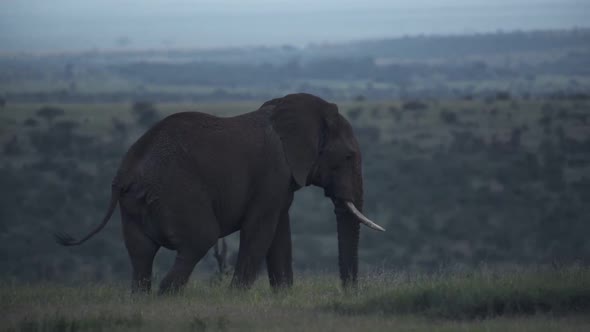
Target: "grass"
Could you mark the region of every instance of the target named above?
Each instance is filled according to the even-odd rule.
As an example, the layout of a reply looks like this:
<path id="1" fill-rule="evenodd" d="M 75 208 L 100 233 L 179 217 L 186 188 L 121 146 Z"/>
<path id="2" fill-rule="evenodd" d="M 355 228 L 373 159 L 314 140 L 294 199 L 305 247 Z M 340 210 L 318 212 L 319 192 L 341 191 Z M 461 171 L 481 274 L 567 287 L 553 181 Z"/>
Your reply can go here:
<path id="1" fill-rule="evenodd" d="M 434 318 L 467 319 L 486 318 L 505 315 L 531 315 L 549 312 L 553 314 L 578 313 L 590 313 L 590 269 L 573 269 L 545 271 L 496 271 L 483 269 L 478 271 L 446 273 L 440 275 L 416 277 L 400 283 L 395 287 L 380 286 L 380 291 L 362 299 L 336 301 L 329 307 L 336 311 L 347 314 L 365 314 L 380 313 L 384 315 L 409 314 L 418 314 Z"/>
<path id="2" fill-rule="evenodd" d="M 590 329 L 590 268 L 572 267 L 561 269 L 529 269 L 495 270 L 483 268 L 469 271 L 445 271 L 433 274 L 388 273 L 374 274 L 361 280 L 357 291 L 343 292 L 338 286 L 338 280 L 333 276 L 299 276 L 293 289 L 276 293 L 271 292 L 264 277 L 249 291 L 233 291 L 227 288 L 228 282 L 193 281 L 182 294 L 175 296 L 131 296 L 125 286 L 119 284 L 74 286 L 45 283 L 26 284 L 5 282 L 0 285 L 0 309 L 3 317 L 0 329 L 14 331 L 117 331 L 151 330 L 220 331 L 231 330 L 300 331 L 331 330 L 346 331 L 369 330 L 455 331 L 459 330 L 478 331 L 580 331 Z"/>

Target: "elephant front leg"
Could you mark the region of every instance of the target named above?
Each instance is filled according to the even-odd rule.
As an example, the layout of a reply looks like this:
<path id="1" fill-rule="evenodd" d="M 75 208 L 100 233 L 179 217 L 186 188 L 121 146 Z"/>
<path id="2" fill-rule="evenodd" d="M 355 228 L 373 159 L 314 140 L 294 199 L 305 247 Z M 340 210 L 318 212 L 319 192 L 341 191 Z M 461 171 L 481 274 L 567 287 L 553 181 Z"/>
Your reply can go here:
<path id="1" fill-rule="evenodd" d="M 272 244 L 279 219 L 281 215 L 281 209 L 271 208 L 265 206 L 261 207 L 257 206 L 255 210 L 247 218 L 242 226 L 240 233 L 240 241 L 238 257 L 235 268 L 231 284 L 232 288 L 249 288 L 256 279 L 258 271 Z"/>
<path id="2" fill-rule="evenodd" d="M 231 283 L 231 288 L 249 288 L 255 280 L 261 264 L 271 244 L 276 226 L 276 222 L 268 226 L 272 229 L 265 228 L 261 229 L 242 229 L 240 235 L 240 243 L 238 257 L 235 268 L 233 277 Z"/>
<path id="3" fill-rule="evenodd" d="M 267 271 L 271 287 L 276 290 L 286 287 L 292 286 L 293 282 L 292 259 L 292 250 L 290 224 L 288 209 L 282 214 L 276 229 L 274 238 L 269 249 L 266 257 Z"/>

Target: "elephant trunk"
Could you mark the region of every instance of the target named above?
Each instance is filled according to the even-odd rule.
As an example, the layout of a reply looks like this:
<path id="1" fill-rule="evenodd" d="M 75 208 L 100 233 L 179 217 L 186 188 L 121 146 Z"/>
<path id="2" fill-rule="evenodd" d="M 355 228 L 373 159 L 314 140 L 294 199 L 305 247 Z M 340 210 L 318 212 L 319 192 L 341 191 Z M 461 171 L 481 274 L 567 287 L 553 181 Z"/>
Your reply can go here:
<path id="1" fill-rule="evenodd" d="M 339 264 L 339 269 L 341 281 L 344 288 L 356 287 L 357 283 L 358 265 L 358 251 L 360 224 L 355 216 L 346 207 L 346 203 L 341 200 L 334 201 L 337 221 Z M 362 210 L 362 199 L 356 201 L 355 205 Z"/>
<path id="2" fill-rule="evenodd" d="M 349 202 L 342 199 L 333 199 L 335 213 L 337 221 L 339 264 L 339 269 L 341 281 L 344 288 L 356 287 L 357 283 L 358 265 L 358 252 L 360 225 L 358 217 L 346 206 L 350 203 L 354 205 L 359 212 L 363 210 L 363 186 L 362 179 L 361 162 L 359 158 L 355 164 L 351 180 L 352 198 L 352 202 Z"/>
<path id="3" fill-rule="evenodd" d="M 340 198 L 332 198 L 335 207 L 334 211 L 336 215 L 337 221 L 339 261 L 339 270 L 342 283 L 345 288 L 350 287 L 355 287 L 357 284 L 358 262 L 358 250 L 360 226 L 361 223 L 370 228 L 381 231 L 385 231 L 385 229 L 372 221 L 362 214 L 364 198 L 362 179 L 361 163 L 359 158 L 355 164 L 351 181 L 351 195 L 344 195 L 352 198 L 352 200 L 347 200 Z"/>

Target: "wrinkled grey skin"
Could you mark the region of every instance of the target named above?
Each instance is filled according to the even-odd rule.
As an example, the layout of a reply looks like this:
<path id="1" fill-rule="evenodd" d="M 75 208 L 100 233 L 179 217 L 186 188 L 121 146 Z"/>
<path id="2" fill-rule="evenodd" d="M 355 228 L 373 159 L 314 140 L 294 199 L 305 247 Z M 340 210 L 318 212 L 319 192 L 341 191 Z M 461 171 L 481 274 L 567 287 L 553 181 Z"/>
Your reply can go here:
<path id="1" fill-rule="evenodd" d="M 288 213 L 295 190 L 308 185 L 321 186 L 334 203 L 337 222 L 340 278 L 345 287 L 357 285 L 359 222 L 344 206 L 344 201 L 352 201 L 360 211 L 363 205 L 360 150 L 350 125 L 339 113 L 336 105 L 309 94 L 293 94 L 266 102 L 256 111 L 234 117 L 222 118 L 196 112 L 176 113 L 162 120 L 145 133 L 127 152 L 113 181 L 111 205 L 101 225 L 83 239 L 77 241 L 65 234 L 56 236 L 62 245 L 79 245 L 102 229 L 119 203 L 121 212 L 124 239 L 133 267 L 132 291 L 150 291 L 153 259 L 159 248 L 164 247 L 178 252 L 173 266 L 160 284 L 160 293 L 175 291 L 185 285 L 194 267 L 219 238 L 240 230 L 240 242 L 238 258 L 231 284 L 235 287 L 249 287 L 254 281 L 260 265 L 266 260 L 270 284 L 275 289 L 293 284 L 290 222 Z"/>

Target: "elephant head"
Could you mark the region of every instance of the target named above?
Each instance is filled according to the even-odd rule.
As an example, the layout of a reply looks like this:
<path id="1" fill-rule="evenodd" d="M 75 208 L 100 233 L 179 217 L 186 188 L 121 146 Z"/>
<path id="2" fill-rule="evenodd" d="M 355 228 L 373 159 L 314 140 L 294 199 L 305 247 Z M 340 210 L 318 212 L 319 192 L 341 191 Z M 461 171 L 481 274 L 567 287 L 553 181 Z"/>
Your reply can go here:
<path id="1" fill-rule="evenodd" d="M 331 198 L 334 204 L 337 222 L 340 277 L 344 286 L 355 286 L 357 281 L 359 229 L 361 223 L 376 230 L 385 231 L 382 227 L 371 221 L 362 214 L 363 202 L 363 187 L 360 149 L 350 124 L 338 111 L 338 107 L 334 103 L 329 103 L 318 97 L 307 94 L 293 94 L 266 102 L 262 107 L 271 107 L 272 111 L 271 119 L 273 127 L 280 137 L 288 164 L 293 178 L 298 188 L 310 185 L 322 187 L 326 196 Z"/>

